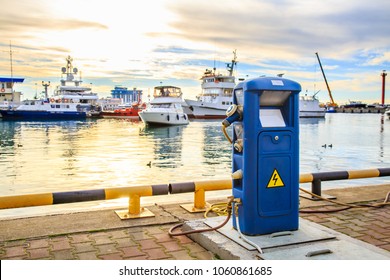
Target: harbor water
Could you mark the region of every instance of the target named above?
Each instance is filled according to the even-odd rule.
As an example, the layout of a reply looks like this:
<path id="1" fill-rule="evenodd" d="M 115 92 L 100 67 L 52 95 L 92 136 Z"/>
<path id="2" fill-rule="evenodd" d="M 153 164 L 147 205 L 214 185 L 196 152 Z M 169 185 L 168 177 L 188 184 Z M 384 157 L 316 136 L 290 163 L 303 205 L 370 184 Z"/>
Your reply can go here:
<path id="1" fill-rule="evenodd" d="M 231 168 L 231 147 L 221 131 L 221 120 L 192 120 L 189 125 L 153 128 L 145 127 L 142 122 L 112 119 L 92 119 L 83 121 L 31 122 L 0 121 L 0 171 L 1 177 L 0 196 L 108 188 L 114 187 L 144 185 L 230 178 Z M 300 119 L 300 173 L 353 170 L 390 167 L 390 121 L 381 114 L 336 114 L 326 114 L 326 119 Z M 323 182 L 323 189 L 360 185 L 368 185 L 390 183 L 390 177 Z M 311 184 L 303 184 L 309 188 Z"/>

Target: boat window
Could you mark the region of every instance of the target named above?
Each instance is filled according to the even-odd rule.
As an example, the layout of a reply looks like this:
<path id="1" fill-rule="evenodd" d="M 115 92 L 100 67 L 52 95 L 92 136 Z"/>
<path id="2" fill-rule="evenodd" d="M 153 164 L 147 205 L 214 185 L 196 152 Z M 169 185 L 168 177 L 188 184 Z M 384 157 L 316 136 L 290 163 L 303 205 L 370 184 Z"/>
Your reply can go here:
<path id="1" fill-rule="evenodd" d="M 153 104 L 152 107 L 155 108 L 169 108 L 170 106 L 170 104 Z"/>
<path id="2" fill-rule="evenodd" d="M 51 108 L 55 108 L 55 105 L 51 105 Z"/>
<path id="3" fill-rule="evenodd" d="M 224 91 L 224 95 L 227 96 L 232 96 L 232 93 L 233 89 L 225 89 Z"/>
<path id="4" fill-rule="evenodd" d="M 221 89 L 217 88 L 206 88 L 208 89 L 204 89 L 203 94 L 204 95 L 218 95 L 221 91 Z"/>
<path id="5" fill-rule="evenodd" d="M 56 105 L 55 104 L 56 108 L 60 108 L 60 105 Z"/>

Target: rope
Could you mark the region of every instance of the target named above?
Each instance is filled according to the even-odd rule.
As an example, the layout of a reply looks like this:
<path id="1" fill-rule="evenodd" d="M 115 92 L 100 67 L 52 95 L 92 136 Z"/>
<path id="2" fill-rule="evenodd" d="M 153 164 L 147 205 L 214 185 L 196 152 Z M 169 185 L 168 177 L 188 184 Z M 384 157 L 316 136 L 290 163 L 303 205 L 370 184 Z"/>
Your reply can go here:
<path id="1" fill-rule="evenodd" d="M 230 197 L 228 203 L 226 203 L 227 218 L 224 221 L 224 222 L 217 226 L 216 227 L 208 228 L 193 230 L 188 231 L 184 232 L 178 232 L 174 233 L 173 231 L 178 228 L 183 226 L 184 224 L 185 223 L 181 223 L 174 226 L 169 229 L 168 234 L 171 236 L 178 236 L 196 233 L 200 233 L 204 232 L 213 231 L 223 227 L 223 226 L 227 224 L 230 219 L 232 211 L 232 209 L 233 197 Z"/>

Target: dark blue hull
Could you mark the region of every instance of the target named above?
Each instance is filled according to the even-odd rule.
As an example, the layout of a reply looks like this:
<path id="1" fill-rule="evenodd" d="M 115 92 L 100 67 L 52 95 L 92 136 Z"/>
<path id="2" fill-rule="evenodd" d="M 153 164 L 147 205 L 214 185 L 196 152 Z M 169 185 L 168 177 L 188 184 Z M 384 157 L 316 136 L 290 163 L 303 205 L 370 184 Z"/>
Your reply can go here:
<path id="1" fill-rule="evenodd" d="M 17 110 L 0 110 L 0 113 L 3 119 L 8 120 L 26 120 L 24 121 L 33 120 L 65 120 L 86 119 L 86 112 L 57 112 L 39 111 Z"/>

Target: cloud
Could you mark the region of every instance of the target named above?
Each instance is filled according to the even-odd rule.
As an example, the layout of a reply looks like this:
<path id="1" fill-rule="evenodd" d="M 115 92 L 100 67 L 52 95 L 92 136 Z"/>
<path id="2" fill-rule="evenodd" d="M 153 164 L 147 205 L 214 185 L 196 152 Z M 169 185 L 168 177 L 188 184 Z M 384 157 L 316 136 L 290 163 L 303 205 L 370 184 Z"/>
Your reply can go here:
<path id="1" fill-rule="evenodd" d="M 323 50 L 334 55 L 344 56 L 349 53 L 351 49 L 364 48 L 371 48 L 374 43 L 376 47 L 387 46 L 390 30 L 386 27 L 389 23 L 388 11 L 390 10 L 390 2 L 383 0 L 374 0 L 375 4 L 367 1 L 349 1 L 345 4 L 338 1 L 324 1 L 317 3 L 308 0 L 298 1 L 270 1 L 266 3 L 262 1 L 244 0 L 237 5 L 237 1 L 208 1 L 200 0 L 193 2 L 171 2 L 169 7 L 176 15 L 176 20 L 170 24 L 176 31 L 175 36 L 189 40 L 206 41 L 219 47 L 237 48 L 245 52 L 262 56 L 261 52 L 265 53 L 268 58 L 279 57 L 295 58 L 310 55 L 317 50 Z"/>
<path id="2" fill-rule="evenodd" d="M 47 6 L 47 3 L 35 1 L 19 0 L 17 1 L 17 5 L 15 5 L 15 1 L 9 0 L 2 0 L 2 7 L 6 7 L 2 11 L 0 18 L 0 31 L 3 38 L 9 38 L 13 40 L 18 39 L 25 39 L 29 37 L 34 38 L 33 33 L 41 33 L 48 30 L 58 31 L 82 29 L 107 29 L 107 26 L 98 22 L 89 21 L 76 18 L 62 17 L 55 14 L 51 13 L 50 6 Z"/>

